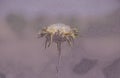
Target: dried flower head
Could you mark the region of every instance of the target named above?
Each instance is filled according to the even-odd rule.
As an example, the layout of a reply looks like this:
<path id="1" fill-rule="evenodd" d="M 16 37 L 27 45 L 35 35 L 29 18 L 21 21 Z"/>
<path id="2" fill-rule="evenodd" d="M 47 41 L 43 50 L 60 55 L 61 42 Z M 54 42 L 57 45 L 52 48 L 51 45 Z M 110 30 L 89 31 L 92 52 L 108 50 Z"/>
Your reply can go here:
<path id="1" fill-rule="evenodd" d="M 59 23 L 60 24 L 54 24 L 47 27 L 44 27 L 43 30 L 42 28 L 38 34 L 38 38 L 45 37 L 46 39 L 45 44 L 45 48 L 50 46 L 51 44 L 51 43 L 55 42 L 57 45 L 58 52 L 59 51 L 61 51 L 61 43 L 63 42 L 67 42 L 71 47 L 71 42 L 73 42 L 73 41 L 78 35 L 78 29 L 77 28 L 73 28 L 67 25 Z"/>

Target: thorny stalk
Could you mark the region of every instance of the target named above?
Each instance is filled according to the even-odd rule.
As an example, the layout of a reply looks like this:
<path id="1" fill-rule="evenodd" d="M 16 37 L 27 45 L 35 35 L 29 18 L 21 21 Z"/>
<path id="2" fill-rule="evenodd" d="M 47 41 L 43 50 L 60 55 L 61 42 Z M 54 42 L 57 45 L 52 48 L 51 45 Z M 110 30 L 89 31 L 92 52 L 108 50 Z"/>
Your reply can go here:
<path id="1" fill-rule="evenodd" d="M 59 71 L 60 73 L 59 69 L 61 57 L 61 42 L 57 42 L 58 55 L 58 62 L 56 68 L 57 74 L 57 78 L 59 78 Z"/>

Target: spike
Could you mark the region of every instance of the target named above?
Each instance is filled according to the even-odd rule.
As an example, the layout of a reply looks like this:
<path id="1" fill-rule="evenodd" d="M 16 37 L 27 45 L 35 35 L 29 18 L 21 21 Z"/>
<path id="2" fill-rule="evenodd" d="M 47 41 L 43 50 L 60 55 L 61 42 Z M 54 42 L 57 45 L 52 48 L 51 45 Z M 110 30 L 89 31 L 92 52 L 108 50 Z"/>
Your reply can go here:
<path id="1" fill-rule="evenodd" d="M 72 36 L 69 36 L 70 41 L 73 42 L 74 42 L 74 40 Z"/>
<path id="2" fill-rule="evenodd" d="M 57 42 L 57 48 L 60 54 L 61 50 L 61 42 Z"/>
<path id="3" fill-rule="evenodd" d="M 48 42 L 48 39 L 46 39 L 45 44 L 45 50 Z"/>
<path id="4" fill-rule="evenodd" d="M 50 45 L 53 41 L 53 36 L 54 35 L 50 34 Z"/>
<path id="5" fill-rule="evenodd" d="M 51 43 L 49 40 L 48 48 L 49 46 L 50 48 Z"/>
<path id="6" fill-rule="evenodd" d="M 72 46 L 72 44 L 69 38 L 67 36 L 66 39 L 69 45 Z"/>

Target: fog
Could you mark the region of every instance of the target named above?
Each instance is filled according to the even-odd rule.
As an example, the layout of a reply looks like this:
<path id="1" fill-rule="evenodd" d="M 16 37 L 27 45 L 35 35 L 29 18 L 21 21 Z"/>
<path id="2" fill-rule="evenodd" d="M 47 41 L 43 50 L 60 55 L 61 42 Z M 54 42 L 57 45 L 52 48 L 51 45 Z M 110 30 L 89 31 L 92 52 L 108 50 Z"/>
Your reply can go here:
<path id="1" fill-rule="evenodd" d="M 119 49 L 120 43 L 120 0 L 0 0 L 0 78 L 57 78 L 56 68 L 58 56 L 58 52 L 54 43 L 49 48 L 45 49 L 44 48 L 45 39 L 43 38 L 37 39 L 37 33 L 42 27 L 57 23 L 63 23 L 71 26 L 72 27 L 78 27 L 80 32 L 79 36 L 75 41 L 71 47 L 65 43 L 62 44 L 62 58 L 60 64 L 60 69 L 59 78 L 119 78 L 120 69 L 119 64 L 120 66 L 120 47 Z"/>

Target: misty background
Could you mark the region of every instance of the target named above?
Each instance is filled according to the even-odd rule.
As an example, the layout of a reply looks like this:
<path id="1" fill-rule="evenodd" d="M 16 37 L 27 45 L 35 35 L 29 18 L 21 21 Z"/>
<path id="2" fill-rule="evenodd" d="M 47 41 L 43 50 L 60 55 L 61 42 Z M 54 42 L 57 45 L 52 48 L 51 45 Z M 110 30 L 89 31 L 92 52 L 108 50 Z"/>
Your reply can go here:
<path id="1" fill-rule="evenodd" d="M 44 49 L 45 38 L 38 39 L 36 34 L 42 27 L 57 23 L 63 23 L 72 27 L 78 27 L 80 32 L 79 37 L 75 41 L 72 47 L 70 47 L 65 43 L 62 44 L 62 59 L 60 65 L 60 69 L 59 78 L 120 78 L 120 0 L 0 0 L 0 78 L 57 78 L 56 66 L 57 64 L 58 53 L 56 49 L 56 45 L 54 43 L 50 48 Z"/>

